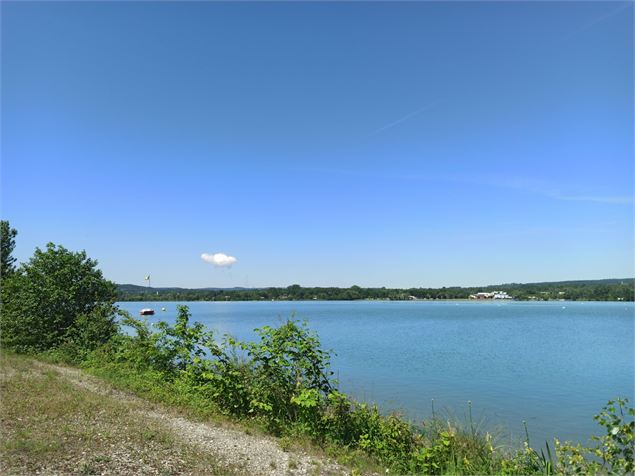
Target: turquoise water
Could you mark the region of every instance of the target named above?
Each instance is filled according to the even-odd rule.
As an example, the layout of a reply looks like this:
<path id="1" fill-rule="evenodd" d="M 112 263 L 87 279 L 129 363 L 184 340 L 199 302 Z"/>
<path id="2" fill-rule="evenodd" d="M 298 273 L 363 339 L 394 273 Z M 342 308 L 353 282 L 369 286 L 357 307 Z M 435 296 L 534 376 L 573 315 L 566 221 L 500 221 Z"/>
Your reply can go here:
<path id="1" fill-rule="evenodd" d="M 523 420 L 527 420 L 532 444 L 538 445 L 554 437 L 584 442 L 601 431 L 592 418 L 611 397 L 626 396 L 633 402 L 634 384 L 634 303 L 551 302 L 381 302 L 375 301 L 311 302 L 147 302 L 120 303 L 120 307 L 136 315 L 141 308 L 150 307 L 158 312 L 152 319 L 175 320 L 177 304 L 188 304 L 194 319 L 222 333 L 229 333 L 241 339 L 254 339 L 253 328 L 279 323 L 294 313 L 318 333 L 325 348 L 333 350 L 332 368 L 340 382 L 340 388 L 358 399 L 378 403 L 384 410 L 398 410 L 413 419 L 430 417 L 433 398 L 436 412 L 447 412 L 462 420 L 467 413 L 467 400 L 472 401 L 474 420 L 481 421 L 481 428 L 498 433 L 500 443 L 514 444 L 524 435 Z"/>

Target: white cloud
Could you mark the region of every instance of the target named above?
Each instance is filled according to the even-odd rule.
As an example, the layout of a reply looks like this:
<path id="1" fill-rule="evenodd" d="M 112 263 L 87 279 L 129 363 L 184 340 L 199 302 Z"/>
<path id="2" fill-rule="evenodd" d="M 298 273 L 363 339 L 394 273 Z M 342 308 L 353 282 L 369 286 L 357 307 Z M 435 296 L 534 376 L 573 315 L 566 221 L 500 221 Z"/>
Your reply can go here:
<path id="1" fill-rule="evenodd" d="M 230 267 L 238 261 L 234 256 L 229 256 L 223 253 L 219 253 L 211 254 L 204 253 L 201 255 L 201 259 L 215 266 L 220 267 Z"/>

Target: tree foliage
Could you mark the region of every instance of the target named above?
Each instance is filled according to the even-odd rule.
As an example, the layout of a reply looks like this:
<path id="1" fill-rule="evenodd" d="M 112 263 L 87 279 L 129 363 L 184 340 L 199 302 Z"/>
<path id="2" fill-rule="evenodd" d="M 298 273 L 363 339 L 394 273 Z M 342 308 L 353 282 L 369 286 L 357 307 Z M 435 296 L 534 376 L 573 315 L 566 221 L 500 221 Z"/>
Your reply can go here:
<path id="1" fill-rule="evenodd" d="M 15 263 L 16 259 L 12 255 L 15 245 L 15 238 L 17 235 L 17 230 L 11 228 L 8 221 L 2 220 L 0 223 L 0 243 L 1 247 L 0 266 L 0 278 L 4 279 L 15 271 Z"/>
<path id="2" fill-rule="evenodd" d="M 616 280 L 556 282 L 550 283 L 509 284 L 481 287 L 410 288 L 405 289 L 391 288 L 363 288 L 355 285 L 349 288 L 327 287 L 302 287 L 296 284 L 285 288 L 222 289 L 145 288 L 140 286 L 126 285 L 118 285 L 118 301 L 196 301 L 201 300 L 212 301 L 307 300 L 405 300 L 468 299 L 470 295 L 479 292 L 505 291 L 516 300 L 560 300 L 633 301 L 635 294 L 634 279 Z"/>
<path id="3" fill-rule="evenodd" d="M 32 258 L 21 266 L 7 282 L 3 284 L 3 307 L 1 319 L 2 336 L 3 344 L 19 351 L 40 351 L 54 348 L 71 339 L 79 342 L 88 340 L 95 342 L 102 341 L 114 332 L 114 309 L 115 285 L 104 278 L 95 261 L 87 257 L 86 252 L 72 252 L 63 247 L 49 243 L 44 251 L 37 247 Z M 81 328 L 77 328 L 81 323 L 86 324 Z M 89 331 L 89 322 L 93 329 Z"/>

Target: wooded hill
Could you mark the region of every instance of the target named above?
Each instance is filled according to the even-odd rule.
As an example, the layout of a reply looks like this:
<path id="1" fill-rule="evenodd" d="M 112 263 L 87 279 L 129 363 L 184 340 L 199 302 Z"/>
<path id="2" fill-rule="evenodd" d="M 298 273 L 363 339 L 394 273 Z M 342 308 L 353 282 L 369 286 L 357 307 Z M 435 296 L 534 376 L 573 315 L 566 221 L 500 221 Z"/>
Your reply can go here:
<path id="1" fill-rule="evenodd" d="M 410 288 L 406 289 L 384 288 L 364 288 L 353 286 L 349 288 L 327 287 L 303 287 L 297 284 L 288 287 L 252 288 L 207 288 L 193 289 L 173 287 L 166 288 L 148 287 L 126 284 L 117 285 L 118 301 L 244 301 L 273 300 L 399 300 L 422 299 L 468 299 L 470 295 L 479 292 L 504 291 L 517 300 L 562 300 L 619 301 L 634 301 L 635 290 L 633 278 L 620 279 L 589 280 L 531 283 L 514 283 L 475 287 Z"/>

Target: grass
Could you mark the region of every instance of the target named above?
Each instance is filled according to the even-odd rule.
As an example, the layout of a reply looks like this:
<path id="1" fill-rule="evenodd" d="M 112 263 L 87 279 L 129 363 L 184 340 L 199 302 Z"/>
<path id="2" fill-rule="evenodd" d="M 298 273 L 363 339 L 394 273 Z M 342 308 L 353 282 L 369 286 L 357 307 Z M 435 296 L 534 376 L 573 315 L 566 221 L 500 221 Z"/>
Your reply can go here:
<path id="1" fill-rule="evenodd" d="M 135 474 L 139 473 L 178 474 L 240 474 L 240 469 L 221 465 L 209 455 L 175 440 L 172 434 L 151 419 L 141 418 L 136 410 L 139 404 L 123 403 L 113 395 L 109 398 L 70 384 L 55 371 L 45 370 L 39 362 L 53 360 L 43 355 L 36 358 L 2 351 L 0 355 L 0 429 L 3 437 L 0 446 L 0 474 L 66 473 L 87 474 Z M 127 391 L 170 412 L 191 420 L 238 428 L 248 434 L 263 435 L 267 432 L 254 420 L 237 420 L 223 415 L 206 401 L 192 397 L 186 390 L 167 382 L 151 372 L 132 372 L 121 366 L 85 368 L 88 373 L 106 382 L 115 389 Z M 280 446 L 287 451 L 297 451 L 318 458 L 330 458 L 352 468 L 352 474 L 362 474 L 384 472 L 383 467 L 363 453 L 335 446 L 319 447 L 305 437 L 284 437 L 279 439 Z M 315 474 L 322 474 L 320 464 L 316 462 Z M 288 468 L 292 470 L 298 465 L 292 459 Z M 276 462 L 271 462 L 270 469 L 276 469 Z"/>
<path id="2" fill-rule="evenodd" d="M 167 406 L 182 416 L 195 421 L 207 422 L 212 421 L 216 424 L 238 428 L 248 434 L 271 436 L 260 422 L 254 419 L 239 419 L 225 415 L 207 399 L 202 398 L 190 389 L 165 380 L 160 374 L 149 371 L 131 371 L 120 365 L 100 365 L 84 368 L 88 373 L 106 381 L 115 388 L 131 392 L 151 402 Z M 294 434 L 293 437 L 287 435 L 277 439 L 284 452 L 300 452 L 321 459 L 329 458 L 351 469 L 354 474 L 376 474 L 385 472 L 385 466 L 362 451 L 333 444 L 318 445 L 306 435 Z"/>
<path id="3" fill-rule="evenodd" d="M 2 432 L 0 470 L 2 474 L 68 473 L 87 474 L 136 474 L 141 473 L 172 474 L 183 473 L 228 474 L 233 469 L 222 466 L 210 455 L 179 441 L 158 422 L 139 411 L 140 403 L 122 402 L 114 396 L 102 395 L 72 385 L 56 372 L 39 365 L 33 359 L 2 352 L 0 356 L 0 383 L 1 399 L 0 428 Z"/>

